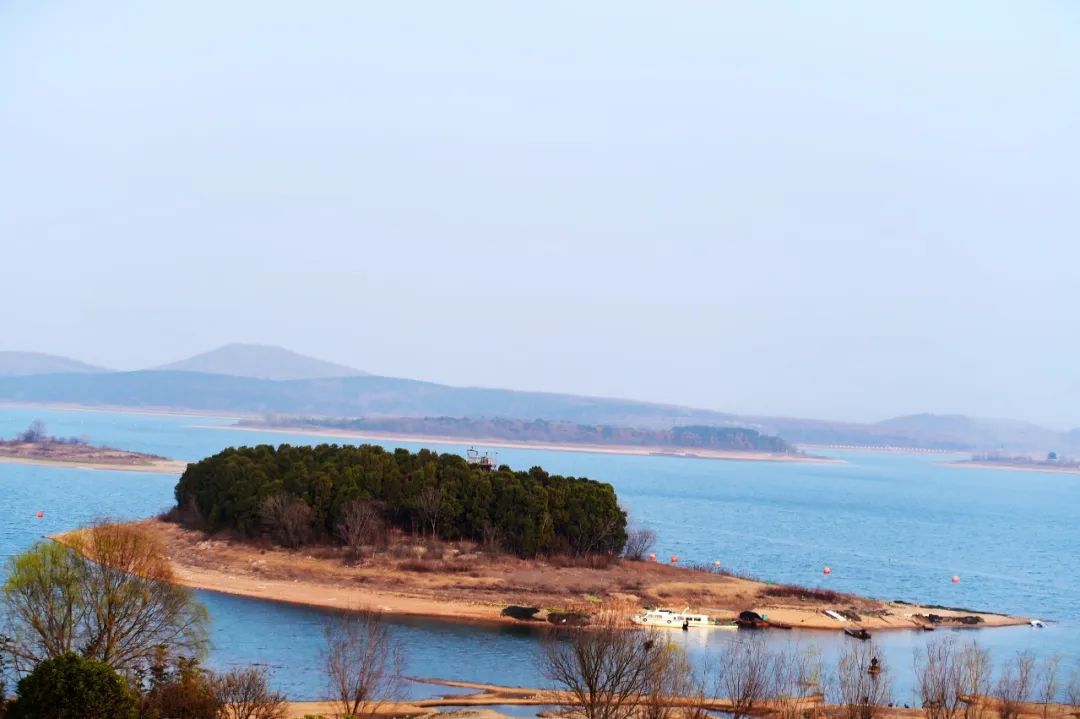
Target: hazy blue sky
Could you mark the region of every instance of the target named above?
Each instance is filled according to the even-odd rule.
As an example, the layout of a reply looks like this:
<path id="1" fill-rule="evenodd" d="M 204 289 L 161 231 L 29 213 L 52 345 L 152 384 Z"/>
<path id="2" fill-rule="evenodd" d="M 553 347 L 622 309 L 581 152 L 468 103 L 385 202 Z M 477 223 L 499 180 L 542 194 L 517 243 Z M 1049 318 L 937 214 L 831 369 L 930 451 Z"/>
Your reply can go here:
<path id="1" fill-rule="evenodd" d="M 1080 4 L 1072 0 L 837 2 L 752 0 L 693 2 L 369 2 L 1 0 L 0 13 L 0 349 L 39 349 L 125 369 L 161 363 L 232 341 L 275 343 L 378 373 L 455 383 L 626 396 L 743 412 L 868 419 L 919 411 L 962 412 L 1080 426 Z"/>

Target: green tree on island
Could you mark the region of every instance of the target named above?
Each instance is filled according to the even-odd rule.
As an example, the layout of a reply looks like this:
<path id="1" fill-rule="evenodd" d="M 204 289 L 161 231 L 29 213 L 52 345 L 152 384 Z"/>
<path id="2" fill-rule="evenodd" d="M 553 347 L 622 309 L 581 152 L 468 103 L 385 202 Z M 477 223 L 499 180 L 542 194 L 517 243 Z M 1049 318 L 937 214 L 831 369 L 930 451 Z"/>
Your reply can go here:
<path id="1" fill-rule="evenodd" d="M 378 446 L 264 446 L 231 448 L 187 467 L 175 490 L 177 506 L 210 532 L 231 528 L 251 537 L 267 532 L 284 546 L 297 547 L 311 541 L 341 540 L 355 517 L 357 501 L 379 509 L 380 520 L 407 531 L 423 532 L 445 540 L 469 539 L 481 541 L 497 535 L 505 549 L 526 558 L 542 554 L 620 554 L 627 540 L 627 519 L 610 484 L 580 478 L 549 474 L 537 466 L 524 473 L 503 466 L 490 470 L 467 462 L 460 455 L 398 449 L 390 452 Z"/>

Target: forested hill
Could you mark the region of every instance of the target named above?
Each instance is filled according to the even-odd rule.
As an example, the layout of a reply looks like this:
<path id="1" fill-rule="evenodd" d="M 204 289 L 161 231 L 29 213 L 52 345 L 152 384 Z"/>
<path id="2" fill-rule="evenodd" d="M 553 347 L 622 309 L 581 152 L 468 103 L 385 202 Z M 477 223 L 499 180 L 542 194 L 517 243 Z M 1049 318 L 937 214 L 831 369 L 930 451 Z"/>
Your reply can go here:
<path id="1" fill-rule="evenodd" d="M 611 424 L 661 428 L 681 424 L 726 424 L 731 415 L 677 406 L 608 398 L 472 387 L 457 387 L 416 380 L 375 376 L 359 376 L 317 379 L 273 380 L 183 371 L 145 370 L 88 375 L 80 374 L 50 374 L 20 377 L 0 377 L 0 401 L 175 409 L 254 415 L 274 414 L 341 417 L 376 416 L 449 416 L 537 418 L 584 423 Z"/>
<path id="2" fill-rule="evenodd" d="M 250 537 L 265 533 L 292 547 L 315 541 L 334 541 L 350 533 L 348 525 L 362 518 L 388 523 L 404 530 L 428 533 L 449 540 L 463 538 L 495 543 L 519 555 L 620 553 L 627 539 L 625 512 L 621 511 L 612 485 L 587 479 L 552 475 L 536 466 L 527 472 L 507 468 L 485 469 L 457 455 L 399 449 L 391 452 L 374 445 L 262 446 L 229 449 L 188 466 L 174 490 L 178 508 L 199 517 L 206 530 L 232 529 Z"/>
<path id="3" fill-rule="evenodd" d="M 246 426 L 262 426 L 331 429 L 484 440 L 503 440 L 519 442 L 667 448 L 691 448 L 778 453 L 794 452 L 793 448 L 781 438 L 762 434 L 750 428 L 706 426 L 679 426 L 668 429 L 653 429 L 608 425 L 590 425 L 561 421 L 496 418 L 429 417 L 365 418 L 339 419 L 272 417 L 262 422 L 246 422 Z"/>

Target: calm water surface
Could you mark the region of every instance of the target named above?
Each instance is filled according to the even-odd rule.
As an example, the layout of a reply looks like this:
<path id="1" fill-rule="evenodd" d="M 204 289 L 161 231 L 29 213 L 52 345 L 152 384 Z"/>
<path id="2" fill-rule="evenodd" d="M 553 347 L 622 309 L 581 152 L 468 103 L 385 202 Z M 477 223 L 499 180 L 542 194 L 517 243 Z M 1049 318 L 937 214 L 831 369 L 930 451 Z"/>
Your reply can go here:
<path id="1" fill-rule="evenodd" d="M 1080 522 L 1080 476 L 939 467 L 940 457 L 852 453 L 834 456 L 845 461 L 837 464 L 775 464 L 502 449 L 498 460 L 520 469 L 539 464 L 551 471 L 610 481 L 635 520 L 658 531 L 660 556 L 678 555 L 684 563 L 714 562 L 773 581 L 801 583 L 874 596 L 1026 614 L 1054 621 L 1045 631 L 1022 628 L 964 632 L 1003 658 L 1019 648 L 1062 653 L 1070 665 L 1080 659 Z M 0 556 L 18 553 L 44 535 L 75 527 L 98 517 L 139 518 L 170 507 L 175 476 L 0 464 Z M 326 692 L 318 672 L 322 611 L 207 593 L 199 593 L 213 615 L 211 666 L 265 663 L 282 689 L 295 699 L 320 698 Z M 86 435 L 94 442 L 194 461 L 232 444 L 322 442 L 326 438 L 227 430 L 230 419 L 0 407 L 0 436 L 9 436 L 41 418 L 56 435 Z M 509 627 L 492 629 L 415 620 L 395 623 L 408 648 L 411 675 L 536 686 L 536 636 L 527 628 Z M 876 635 L 897 674 L 897 699 L 911 701 L 910 669 L 913 650 L 934 635 L 909 631 Z M 828 660 L 840 650 L 844 637 L 794 631 L 770 633 L 769 641 L 817 643 Z M 695 657 L 705 662 L 730 632 L 673 634 Z M 432 694 L 431 687 L 413 686 L 414 695 Z M 463 451 L 463 446 L 435 446 L 439 451 Z M 391 443 L 415 450 L 418 443 Z M 826 564 L 833 570 L 827 578 L 820 571 Z"/>

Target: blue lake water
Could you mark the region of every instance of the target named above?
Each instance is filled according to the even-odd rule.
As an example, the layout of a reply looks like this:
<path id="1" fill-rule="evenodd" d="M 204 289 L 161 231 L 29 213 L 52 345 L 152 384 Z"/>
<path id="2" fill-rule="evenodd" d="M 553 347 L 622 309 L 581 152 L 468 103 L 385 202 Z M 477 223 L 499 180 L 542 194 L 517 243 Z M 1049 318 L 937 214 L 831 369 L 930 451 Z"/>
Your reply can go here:
<path id="1" fill-rule="evenodd" d="M 659 556 L 678 555 L 684 563 L 722 562 L 727 567 L 778 582 L 795 582 L 880 597 L 1017 613 L 1053 620 L 1047 629 L 1016 628 L 965 632 L 1003 659 L 1019 648 L 1061 653 L 1070 665 L 1080 659 L 1080 583 L 1076 558 L 1080 552 L 1080 476 L 942 467 L 940 457 L 859 453 L 835 455 L 843 464 L 755 463 L 664 457 L 639 457 L 502 448 L 498 460 L 519 469 L 540 465 L 553 472 L 587 476 L 612 483 L 634 520 L 657 530 Z M 0 463 L 0 557 L 20 552 L 44 535 L 69 529 L 99 517 L 136 518 L 154 514 L 171 506 L 175 476 Z M 318 669 L 322 611 L 200 592 L 213 617 L 211 666 L 220 667 L 258 662 L 269 666 L 278 685 L 294 699 L 314 699 L 326 694 Z M 193 461 L 233 444 L 322 443 L 323 437 L 232 431 L 230 419 L 0 407 L 0 436 L 10 436 L 40 418 L 55 435 L 86 435 L 91 441 Z M 408 648 L 410 675 L 536 686 L 536 635 L 525 627 L 486 628 L 418 621 L 397 621 L 396 628 Z M 911 701 L 911 653 L 938 633 L 878 633 L 876 637 L 896 671 L 898 701 Z M 817 643 L 829 660 L 847 640 L 838 633 L 771 632 L 769 641 Z M 706 659 L 730 632 L 674 634 L 696 658 Z M 439 446 L 440 451 L 464 451 L 464 446 Z M 415 686 L 413 694 L 432 694 L 432 689 Z M 418 443 L 390 443 L 416 450 Z"/>

